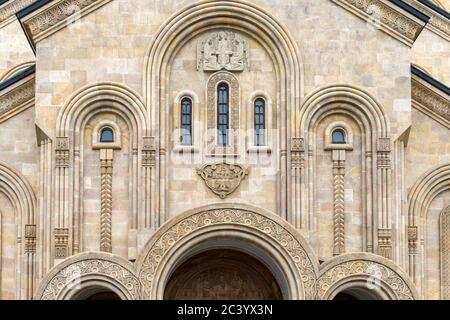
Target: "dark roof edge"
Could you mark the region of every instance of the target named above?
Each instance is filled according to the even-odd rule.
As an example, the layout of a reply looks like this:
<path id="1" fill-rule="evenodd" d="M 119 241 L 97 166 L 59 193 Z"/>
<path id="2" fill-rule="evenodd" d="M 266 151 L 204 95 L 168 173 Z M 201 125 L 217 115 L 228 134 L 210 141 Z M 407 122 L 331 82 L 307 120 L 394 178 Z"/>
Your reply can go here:
<path id="1" fill-rule="evenodd" d="M 11 0 L 0 0 L 0 6 L 8 2 L 9 1 Z"/>
<path id="2" fill-rule="evenodd" d="M 435 79 L 429 75 L 419 69 L 413 65 L 411 65 L 411 70 L 412 74 L 413 74 L 435 87 L 448 95 L 450 95 L 450 87 L 447 86 L 443 83 Z"/>
<path id="3" fill-rule="evenodd" d="M 448 19 L 450 19 L 450 13 L 446 11 L 447 10 L 441 8 L 437 6 L 433 3 L 427 0 L 418 0 L 418 2 L 419 2 L 433 10 L 442 15 Z"/>
<path id="4" fill-rule="evenodd" d="M 35 65 L 33 65 L 28 67 L 19 73 L 8 79 L 2 82 L 0 82 L 0 91 L 1 91 L 18 82 L 22 80 L 30 75 L 35 73 L 35 69 L 36 71 Z"/>
<path id="5" fill-rule="evenodd" d="M 52 1 L 53 0 L 38 0 L 36 1 L 24 8 L 20 10 L 16 13 L 16 15 L 19 20 L 24 17 L 37 10 L 42 7 L 48 3 Z"/>
<path id="6" fill-rule="evenodd" d="M 409 13 L 413 15 L 422 21 L 426 23 L 429 21 L 430 17 L 419 10 L 408 4 L 402 0 L 388 0 L 392 3 L 396 5 Z"/>

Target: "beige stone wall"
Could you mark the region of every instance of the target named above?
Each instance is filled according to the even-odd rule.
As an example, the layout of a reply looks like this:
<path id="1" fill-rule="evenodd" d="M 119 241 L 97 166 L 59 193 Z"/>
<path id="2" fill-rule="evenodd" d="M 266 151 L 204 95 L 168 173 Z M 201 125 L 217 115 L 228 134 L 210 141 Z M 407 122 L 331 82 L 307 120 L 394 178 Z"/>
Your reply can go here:
<path id="1" fill-rule="evenodd" d="M 449 60 L 450 52 L 450 42 L 433 32 L 427 29 L 424 29 L 414 44 L 411 55 L 411 62 L 415 64 L 431 75 L 431 76 L 447 85 L 450 85 L 450 58 Z"/>
<path id="2" fill-rule="evenodd" d="M 18 20 L 12 20 L 14 21 L 0 27 L 0 51 L 1 55 L 0 64 L 0 80 L 11 69 L 23 63 L 27 62 L 34 61 L 35 57 L 26 37 Z"/>
<path id="3" fill-rule="evenodd" d="M 39 165 L 39 149 L 37 145 L 35 123 L 34 125 L 35 117 L 34 108 L 30 108 L 25 111 L 11 118 L 4 122 L 0 123 L 0 161 L 4 161 L 12 168 L 16 169 L 25 176 L 36 191 L 38 187 Z"/>

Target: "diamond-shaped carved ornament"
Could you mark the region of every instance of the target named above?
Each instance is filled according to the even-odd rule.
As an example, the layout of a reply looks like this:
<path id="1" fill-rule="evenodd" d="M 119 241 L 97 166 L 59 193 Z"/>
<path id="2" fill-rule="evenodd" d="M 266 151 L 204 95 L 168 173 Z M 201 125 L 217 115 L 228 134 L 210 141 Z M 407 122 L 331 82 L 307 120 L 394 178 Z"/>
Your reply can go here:
<path id="1" fill-rule="evenodd" d="M 206 165 L 200 169 L 196 169 L 198 174 L 205 182 L 208 187 L 216 194 L 223 199 L 232 193 L 238 188 L 242 181 L 248 174 L 248 169 L 247 169 L 240 165 L 236 164 L 219 163 L 217 164 Z"/>

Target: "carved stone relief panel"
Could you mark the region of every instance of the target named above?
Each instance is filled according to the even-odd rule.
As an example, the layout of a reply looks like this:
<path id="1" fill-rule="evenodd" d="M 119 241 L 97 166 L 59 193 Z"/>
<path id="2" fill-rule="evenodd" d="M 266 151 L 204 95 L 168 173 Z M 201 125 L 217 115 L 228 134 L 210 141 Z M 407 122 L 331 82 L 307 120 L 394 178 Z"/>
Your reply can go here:
<path id="1" fill-rule="evenodd" d="M 205 71 L 218 71 L 222 70 L 235 71 L 243 71 L 244 69 L 249 67 L 249 45 L 247 40 L 242 36 L 231 31 L 220 31 L 209 34 L 198 42 L 197 53 L 197 69 Z"/>
<path id="2" fill-rule="evenodd" d="M 207 165 L 202 168 L 197 170 L 198 175 L 204 180 L 209 189 L 223 199 L 235 191 L 239 186 L 242 181 L 248 174 L 248 169 L 240 165 L 236 164 L 219 163 L 217 164 Z"/>

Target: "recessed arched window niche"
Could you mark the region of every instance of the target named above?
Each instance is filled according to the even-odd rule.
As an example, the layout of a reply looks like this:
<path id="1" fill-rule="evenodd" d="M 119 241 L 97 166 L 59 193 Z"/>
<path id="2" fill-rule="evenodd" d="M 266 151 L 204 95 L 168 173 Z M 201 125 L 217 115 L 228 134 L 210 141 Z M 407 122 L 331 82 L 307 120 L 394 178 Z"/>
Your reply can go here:
<path id="1" fill-rule="evenodd" d="M 118 125 L 114 121 L 104 120 L 100 120 L 95 126 L 92 131 L 92 145 L 93 149 L 121 149 L 121 143 L 122 145 L 121 136 L 121 131 Z"/>
<path id="2" fill-rule="evenodd" d="M 201 139 L 200 128 L 201 130 L 200 119 L 200 111 L 198 110 L 199 102 L 199 97 L 193 90 L 183 90 L 178 92 L 173 102 L 172 111 L 171 139 L 173 143 L 173 151 L 176 153 L 181 153 L 185 154 L 196 153 L 199 151 Z"/>
<path id="3" fill-rule="evenodd" d="M 325 144 L 325 150 L 347 150 L 351 151 L 353 148 L 353 131 L 350 126 L 346 122 L 340 121 L 335 121 L 329 124 L 325 130 L 324 136 Z"/>
<path id="4" fill-rule="evenodd" d="M 272 152 L 273 142 L 272 143 L 273 135 L 273 115 L 272 100 L 269 94 L 261 90 L 253 91 L 248 99 L 247 104 L 247 110 L 246 114 L 247 120 L 246 132 L 247 152 L 252 158 L 252 154 L 258 154 L 258 160 L 262 160 L 261 156 L 264 156 L 269 159 L 269 155 L 268 154 Z"/>

